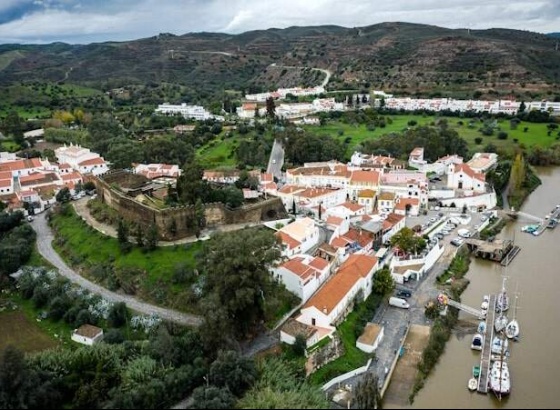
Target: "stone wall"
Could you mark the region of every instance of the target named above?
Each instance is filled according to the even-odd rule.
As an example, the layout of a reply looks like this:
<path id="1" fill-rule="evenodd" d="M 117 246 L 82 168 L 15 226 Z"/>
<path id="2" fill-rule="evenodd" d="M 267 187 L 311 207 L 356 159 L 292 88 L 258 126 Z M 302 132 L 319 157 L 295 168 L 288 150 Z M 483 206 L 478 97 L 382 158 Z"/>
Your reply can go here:
<path id="1" fill-rule="evenodd" d="M 161 209 L 152 208 L 119 191 L 113 184 L 118 185 L 119 175 L 115 172 L 101 178 L 96 178 L 95 182 L 98 196 L 102 201 L 115 210 L 126 220 L 140 225 L 146 231 L 154 223 L 158 228 L 160 239 L 165 240 L 174 240 L 194 235 L 195 210 L 193 206 L 189 206 Z M 226 224 L 238 224 L 253 223 L 287 217 L 287 213 L 280 198 L 270 197 L 268 199 L 252 204 L 245 205 L 237 209 L 229 209 L 221 203 L 213 203 L 205 204 L 205 211 L 206 225 L 211 228 Z M 175 229 L 175 233 L 170 232 L 173 225 Z"/>

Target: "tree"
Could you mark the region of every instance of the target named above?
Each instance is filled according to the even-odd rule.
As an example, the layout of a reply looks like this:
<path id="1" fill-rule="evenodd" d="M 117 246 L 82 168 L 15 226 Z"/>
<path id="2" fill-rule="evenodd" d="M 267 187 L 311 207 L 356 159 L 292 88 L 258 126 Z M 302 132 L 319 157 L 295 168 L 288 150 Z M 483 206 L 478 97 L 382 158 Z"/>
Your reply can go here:
<path id="1" fill-rule="evenodd" d="M 257 378 L 257 370 L 254 362 L 252 359 L 241 356 L 236 351 L 220 351 L 215 361 L 211 364 L 209 374 L 209 380 L 211 384 L 220 387 L 227 387 L 236 397 L 241 397 L 244 392 L 252 386 Z"/>
<path id="2" fill-rule="evenodd" d="M 354 402 L 353 404 L 355 408 L 364 409 L 378 409 L 382 408 L 381 398 L 378 378 L 376 374 L 372 372 L 366 372 L 365 376 L 359 382 L 354 392 Z"/>
<path id="3" fill-rule="evenodd" d="M 231 392 L 226 388 L 221 388 L 213 386 L 202 386 L 197 388 L 193 392 L 193 401 L 192 408 L 197 409 L 230 409 L 234 408 L 235 402 L 235 398 Z"/>
<path id="4" fill-rule="evenodd" d="M 203 198 L 206 188 L 206 182 L 202 179 L 204 171 L 201 165 L 195 160 L 188 162 L 183 166 L 182 172 L 177 181 L 177 192 L 179 199 L 182 203 L 195 205 L 198 199 Z"/>
<path id="5" fill-rule="evenodd" d="M 395 287 L 395 283 L 393 279 L 390 271 L 388 267 L 384 267 L 384 268 L 378 271 L 374 274 L 373 279 L 372 288 L 374 292 L 380 295 L 386 295 L 392 292 Z"/>
<path id="6" fill-rule="evenodd" d="M 295 338 L 294 344 L 292 345 L 292 349 L 293 353 L 297 356 L 304 356 L 307 346 L 307 342 L 305 336 L 302 334 L 297 334 Z"/>
<path id="7" fill-rule="evenodd" d="M 27 371 L 23 352 L 22 352 L 10 344 L 4 351 L 0 365 L 0 408 L 7 409 L 28 408 L 25 404 L 27 402 L 26 397 L 27 391 L 31 386 L 26 385 L 28 371 Z"/>
<path id="8" fill-rule="evenodd" d="M 295 199 L 293 199 L 292 206 L 292 213 L 295 217 L 296 213 L 296 206 Z"/>
<path id="9" fill-rule="evenodd" d="M 159 237 L 158 229 L 156 224 L 152 223 L 149 228 L 146 236 L 144 245 L 146 250 L 149 251 L 156 249 Z"/>
<path id="10" fill-rule="evenodd" d="M 520 114 L 524 113 L 526 109 L 526 105 L 524 101 L 522 101 L 519 107 L 518 113 Z"/>
<path id="11" fill-rule="evenodd" d="M 120 302 L 113 304 L 109 311 L 107 319 L 109 326 L 118 328 L 126 324 L 127 320 L 127 313 L 128 315 L 126 304 L 123 302 Z"/>
<path id="12" fill-rule="evenodd" d="M 526 168 L 524 160 L 522 154 L 517 154 L 517 155 L 512 165 L 510 179 L 514 191 L 519 191 L 524 185 L 526 177 Z"/>
<path id="13" fill-rule="evenodd" d="M 484 138 L 478 137 L 477 136 L 474 140 L 475 144 L 480 145 L 482 143 L 483 139 Z"/>
<path id="14" fill-rule="evenodd" d="M 266 100 L 266 111 L 267 115 L 270 119 L 274 119 L 276 116 L 275 109 L 276 109 L 274 100 L 272 97 L 268 97 Z"/>
<path id="15" fill-rule="evenodd" d="M 396 234 L 391 238 L 391 245 L 397 247 L 403 251 L 407 253 L 416 253 L 421 250 L 425 248 L 426 242 L 423 238 L 419 237 L 408 227 L 404 227 Z"/>
<path id="16" fill-rule="evenodd" d="M 204 249 L 202 268 L 206 276 L 204 300 L 208 302 L 208 308 L 223 312 L 215 316 L 225 316 L 232 327 L 231 331 L 237 335 L 243 337 L 259 323 L 265 319 L 265 308 L 264 303 L 266 297 L 274 298 L 277 286 L 269 272 L 270 267 L 280 256 L 280 249 L 277 239 L 272 231 L 260 229 L 246 229 L 231 233 L 220 233 L 213 236 L 212 241 L 208 241 Z M 229 330 L 224 328 L 223 333 Z"/>
<path id="17" fill-rule="evenodd" d="M 142 226 L 139 224 L 138 224 L 135 229 L 134 232 L 136 243 L 139 247 L 144 247 L 144 238 Z"/>
<path id="18" fill-rule="evenodd" d="M 195 234 L 197 238 L 199 237 L 202 231 L 202 230 L 206 225 L 205 209 L 201 199 L 200 198 L 196 200 L 195 207 Z"/>
<path id="19" fill-rule="evenodd" d="M 96 188 L 95 184 L 91 181 L 87 181 L 83 186 L 83 189 L 86 191 L 91 191 L 96 189 Z"/>
<path id="20" fill-rule="evenodd" d="M 70 201 L 71 199 L 71 195 L 68 187 L 62 187 L 64 188 L 60 189 L 55 198 L 58 203 L 66 203 Z"/>
<path id="21" fill-rule="evenodd" d="M 129 241 L 129 230 L 127 225 L 123 218 L 119 218 L 117 230 L 117 237 L 119 244 L 120 250 L 124 253 L 128 253 L 131 249 L 131 245 Z"/>
<path id="22" fill-rule="evenodd" d="M 23 122 L 16 111 L 10 111 L 6 117 L 3 121 L 1 125 L 4 132 L 7 136 L 11 136 L 17 144 L 21 146 L 23 144 L 24 140 L 23 132 L 24 126 Z"/>

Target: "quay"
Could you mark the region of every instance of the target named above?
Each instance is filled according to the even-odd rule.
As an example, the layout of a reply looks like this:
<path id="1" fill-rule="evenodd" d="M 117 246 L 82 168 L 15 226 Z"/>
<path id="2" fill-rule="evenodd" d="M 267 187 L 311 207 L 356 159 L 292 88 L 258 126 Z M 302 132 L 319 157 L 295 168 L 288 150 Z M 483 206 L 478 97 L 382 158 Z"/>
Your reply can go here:
<path id="1" fill-rule="evenodd" d="M 489 300 L 488 312 L 486 318 L 486 333 L 484 336 L 484 341 L 483 348 L 481 353 L 480 372 L 478 380 L 478 385 L 477 392 L 483 394 L 488 394 L 488 379 L 490 372 L 492 342 L 494 335 L 494 329 L 496 298 L 496 294 L 491 294 Z"/>
<path id="2" fill-rule="evenodd" d="M 505 239 L 497 239 L 491 242 L 478 239 L 468 238 L 465 243 L 469 251 L 477 257 L 492 260 L 497 262 L 501 262 L 506 258 L 510 259 L 507 263 L 514 258 L 521 248 L 514 246 L 513 240 Z M 513 249 L 517 248 L 517 250 Z"/>

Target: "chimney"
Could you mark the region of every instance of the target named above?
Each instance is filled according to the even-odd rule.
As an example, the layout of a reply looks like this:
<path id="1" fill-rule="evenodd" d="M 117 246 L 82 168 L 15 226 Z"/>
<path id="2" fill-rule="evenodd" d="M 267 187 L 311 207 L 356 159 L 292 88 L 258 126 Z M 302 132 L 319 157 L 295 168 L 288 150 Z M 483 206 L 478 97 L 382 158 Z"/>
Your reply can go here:
<path id="1" fill-rule="evenodd" d="M 327 309 L 325 305 L 323 308 L 323 313 L 326 314 L 327 314 Z"/>

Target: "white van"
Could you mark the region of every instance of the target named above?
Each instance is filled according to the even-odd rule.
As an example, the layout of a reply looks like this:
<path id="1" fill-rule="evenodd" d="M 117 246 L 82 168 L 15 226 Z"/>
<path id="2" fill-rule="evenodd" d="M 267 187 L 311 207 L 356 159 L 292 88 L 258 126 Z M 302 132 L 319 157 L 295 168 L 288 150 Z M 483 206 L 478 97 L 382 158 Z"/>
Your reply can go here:
<path id="1" fill-rule="evenodd" d="M 389 300 L 389 305 L 401 308 L 407 309 L 411 306 L 409 304 L 406 300 L 396 297 L 390 297 Z"/>

